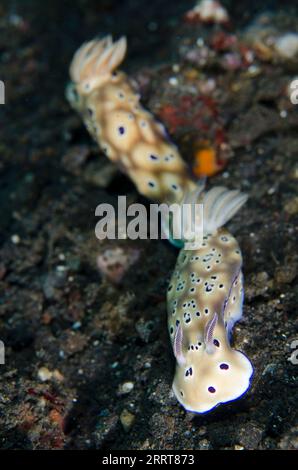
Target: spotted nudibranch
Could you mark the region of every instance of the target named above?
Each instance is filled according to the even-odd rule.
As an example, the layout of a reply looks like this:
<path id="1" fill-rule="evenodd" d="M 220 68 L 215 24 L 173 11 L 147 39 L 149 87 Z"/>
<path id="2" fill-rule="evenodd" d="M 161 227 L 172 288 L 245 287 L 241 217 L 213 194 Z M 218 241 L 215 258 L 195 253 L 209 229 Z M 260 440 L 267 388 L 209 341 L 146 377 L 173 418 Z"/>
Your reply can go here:
<path id="1" fill-rule="evenodd" d="M 140 193 L 150 199 L 161 201 L 165 203 L 180 202 L 187 191 L 194 189 L 195 184 L 188 175 L 187 167 L 174 144 L 168 139 L 164 126 L 155 119 L 150 112 L 146 111 L 140 103 L 140 97 L 126 74 L 115 70 L 124 58 L 126 51 L 126 41 L 124 37 L 113 43 L 110 35 L 101 40 L 93 40 L 82 45 L 75 54 L 70 67 L 70 76 L 72 81 L 67 90 L 67 97 L 70 103 L 82 116 L 88 130 L 110 160 L 117 163 L 122 170 L 131 178 Z"/>
<path id="2" fill-rule="evenodd" d="M 173 385 L 173 390 L 178 400 L 186 410 L 199 413 L 206 413 L 219 404 L 234 400 L 244 394 L 249 387 L 253 369 L 251 363 L 245 355 L 231 348 L 229 338 L 234 323 L 241 318 L 243 298 L 242 257 L 237 241 L 223 226 L 247 200 L 246 195 L 220 187 L 216 187 L 202 194 L 200 199 L 203 205 L 204 227 L 203 241 L 198 248 L 191 250 L 181 249 L 168 289 L 167 299 L 168 309 L 168 326 L 176 362 L 176 369 Z"/>

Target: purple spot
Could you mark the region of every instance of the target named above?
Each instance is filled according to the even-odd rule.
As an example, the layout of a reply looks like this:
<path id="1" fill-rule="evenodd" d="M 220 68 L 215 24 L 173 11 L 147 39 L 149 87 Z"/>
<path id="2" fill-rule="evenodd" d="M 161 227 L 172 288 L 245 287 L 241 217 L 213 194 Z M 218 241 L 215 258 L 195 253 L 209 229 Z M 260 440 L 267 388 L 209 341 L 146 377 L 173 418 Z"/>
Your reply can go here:
<path id="1" fill-rule="evenodd" d="M 151 161 L 152 160 L 158 160 L 158 157 L 152 154 L 150 156 Z"/>
<path id="2" fill-rule="evenodd" d="M 214 387 L 210 386 L 209 388 L 208 386 L 208 391 L 211 393 L 215 393 L 216 391 L 216 389 Z"/>
<path id="3" fill-rule="evenodd" d="M 219 341 L 216 339 L 215 340 L 214 338 L 213 343 L 216 347 L 219 347 L 220 345 Z"/>
<path id="4" fill-rule="evenodd" d="M 121 125 L 118 129 L 120 135 L 123 135 L 125 132 L 125 128 L 122 126 Z"/>
<path id="5" fill-rule="evenodd" d="M 229 369 L 229 365 L 225 363 L 221 363 L 223 364 L 220 364 L 220 369 L 224 370 L 228 370 Z"/>
<path id="6" fill-rule="evenodd" d="M 186 377 L 191 376 L 192 376 L 193 370 L 192 372 L 192 367 L 190 367 L 187 371 L 186 369 L 185 375 Z"/>

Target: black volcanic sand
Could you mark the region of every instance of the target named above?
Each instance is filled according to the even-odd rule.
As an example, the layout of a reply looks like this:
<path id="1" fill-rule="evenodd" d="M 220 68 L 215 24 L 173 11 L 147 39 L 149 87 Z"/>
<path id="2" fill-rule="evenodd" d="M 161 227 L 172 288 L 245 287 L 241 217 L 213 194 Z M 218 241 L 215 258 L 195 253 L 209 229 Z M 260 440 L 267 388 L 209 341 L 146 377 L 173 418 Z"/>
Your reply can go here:
<path id="1" fill-rule="evenodd" d="M 287 449 L 297 448 L 297 392 L 295 388 L 295 374 L 298 366 L 291 363 L 291 344 L 298 336 L 295 326 L 297 307 L 297 217 L 298 213 L 297 110 L 284 92 L 298 69 L 286 63 L 258 63 L 260 72 L 248 74 L 246 70 L 226 71 L 219 67 L 219 57 L 215 56 L 212 66 L 202 69 L 184 58 L 202 34 L 208 40 L 215 28 L 186 25 L 181 16 L 194 2 L 150 1 L 76 1 L 53 2 L 26 1 L 2 2 L 0 8 L 0 78 L 6 83 L 6 105 L 0 107 L 1 116 L 0 165 L 1 173 L 0 338 L 6 345 L 6 364 L 1 366 L 0 399 L 0 447 L 7 449 Z M 251 358 L 255 371 L 251 389 L 244 397 L 202 416 L 186 413 L 173 396 L 171 390 L 174 362 L 166 326 L 166 289 L 178 252 L 165 241 L 98 241 L 94 234 L 96 206 L 103 201 L 116 205 L 118 193 L 127 195 L 130 201 L 143 201 L 126 177 L 115 171 L 91 140 L 78 117 L 63 98 L 70 60 L 76 48 L 85 40 L 106 32 L 129 35 L 129 51 L 125 68 L 138 81 L 145 106 L 160 116 L 165 105 L 178 106 L 180 98 L 193 92 L 199 82 L 213 76 L 216 82 L 218 111 L 233 155 L 223 172 L 209 180 L 208 185 L 221 184 L 241 189 L 249 193 L 249 201 L 229 225 L 243 251 L 246 294 L 243 319 L 234 327 L 233 344 Z M 96 259 L 107 248 L 121 247 L 123 252 L 137 251 L 139 256 L 118 285 L 103 277 L 97 268 Z M 193 138 L 203 132 L 182 124 L 169 132 L 189 162 L 192 158 Z M 227 3 L 234 19 L 233 27 L 243 28 L 259 10 L 255 1 L 251 8 Z M 207 120 L 206 138 L 212 138 L 210 116 L 201 101 L 194 101 L 189 110 L 190 121 L 199 108 Z M 287 13 L 280 20 L 285 30 L 294 29 L 294 16 L 289 14 L 290 2 L 286 2 Z M 125 394 L 124 382 L 133 382 L 133 389 Z M 169 86 L 169 78 L 176 76 L 179 85 Z"/>

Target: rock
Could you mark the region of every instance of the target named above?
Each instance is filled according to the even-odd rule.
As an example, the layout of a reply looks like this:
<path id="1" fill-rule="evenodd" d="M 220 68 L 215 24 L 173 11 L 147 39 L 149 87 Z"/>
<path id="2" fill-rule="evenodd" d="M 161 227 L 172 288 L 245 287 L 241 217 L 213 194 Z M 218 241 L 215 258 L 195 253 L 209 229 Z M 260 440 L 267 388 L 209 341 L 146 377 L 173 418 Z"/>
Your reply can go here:
<path id="1" fill-rule="evenodd" d="M 134 383 L 129 381 L 127 381 L 120 385 L 118 391 L 118 395 L 125 395 L 131 392 L 134 388 Z"/>
<path id="2" fill-rule="evenodd" d="M 52 271 L 45 276 L 43 283 L 43 291 L 46 298 L 47 299 L 52 299 L 56 298 L 57 294 L 57 289 L 61 289 L 65 284 L 67 280 L 67 271 L 64 269 L 57 269 L 53 271 Z"/>
<path id="3" fill-rule="evenodd" d="M 207 439 L 203 439 L 199 441 L 198 446 L 199 450 L 209 450 L 210 448 L 210 443 Z"/>
<path id="4" fill-rule="evenodd" d="M 280 449 L 285 450 L 298 450 L 298 426 L 291 428 L 290 430 L 281 440 L 278 446 Z"/>
<path id="5" fill-rule="evenodd" d="M 254 299 L 255 297 L 264 296 L 268 295 L 268 291 L 273 287 L 273 283 L 269 276 L 267 272 L 263 271 L 256 274 L 254 274 L 247 280 L 247 284 L 246 288 L 245 293 L 247 299 L 250 300 Z"/>
<path id="6" fill-rule="evenodd" d="M 64 379 L 64 377 L 59 370 L 56 369 L 52 371 L 50 371 L 47 367 L 43 366 L 41 367 L 40 367 L 37 373 L 39 379 L 43 382 L 49 381 L 49 380 L 53 379 L 58 382 L 62 382 Z"/>
<path id="7" fill-rule="evenodd" d="M 123 410 L 120 416 L 120 420 L 123 427 L 126 432 L 128 432 L 131 428 L 133 425 L 135 421 L 135 415 L 132 414 L 132 413 L 125 409 L 126 410 Z"/>
<path id="8" fill-rule="evenodd" d="M 298 34 L 294 33 L 287 33 L 277 38 L 274 44 L 274 46 L 276 51 L 282 58 L 291 60 L 292 59 L 296 56 L 298 55 Z"/>
<path id="9" fill-rule="evenodd" d="M 104 162 L 106 163 L 99 162 L 90 162 L 84 172 L 83 177 L 85 181 L 94 185 L 101 188 L 107 188 L 118 171 L 117 167 L 109 161 Z"/>
<path id="10" fill-rule="evenodd" d="M 50 370 L 45 367 L 41 367 L 38 371 L 38 378 L 43 382 L 49 381 L 52 378 L 53 374 Z"/>
<path id="11" fill-rule="evenodd" d="M 90 153 L 89 147 L 86 145 L 78 145 L 70 148 L 66 154 L 62 158 L 62 164 L 67 171 L 75 175 L 79 175 L 81 171 L 81 168 L 86 161 Z"/>
<path id="12" fill-rule="evenodd" d="M 279 113 L 273 109 L 269 109 L 265 106 L 260 104 L 254 104 L 240 117 L 234 120 L 229 130 L 229 136 L 231 145 L 234 147 L 249 145 L 264 134 L 270 132 L 275 132 L 281 129 L 283 124 L 282 124 Z M 248 134 L 247 129 L 251 129 Z"/>
<path id="13" fill-rule="evenodd" d="M 252 449 L 257 449 L 260 442 L 261 442 L 264 432 L 264 430 L 254 423 L 248 423 L 241 428 L 239 439 L 239 443 L 244 446 L 245 449 L 254 450 Z"/>
<path id="14" fill-rule="evenodd" d="M 298 196 L 295 197 L 291 199 L 285 204 L 284 209 L 289 215 L 294 215 L 298 213 Z"/>
<path id="15" fill-rule="evenodd" d="M 15 234 L 11 236 L 11 240 L 13 244 L 19 244 L 21 241 L 21 239 L 19 235 L 17 234 Z"/>
<path id="16" fill-rule="evenodd" d="M 107 249 L 102 252 L 97 258 L 97 264 L 98 268 L 104 277 L 105 277 L 110 281 L 115 284 L 119 284 L 122 280 L 128 269 L 138 260 L 140 255 L 140 251 L 136 249 L 132 249 L 128 248 L 125 250 L 120 247 L 114 247 L 116 248 Z"/>
<path id="17" fill-rule="evenodd" d="M 149 320 L 150 321 L 145 321 L 142 317 L 136 324 L 136 329 L 138 333 L 142 340 L 146 343 L 150 342 L 152 339 L 154 331 L 154 322 Z"/>
<path id="18" fill-rule="evenodd" d="M 208 23 L 223 24 L 229 22 L 229 15 L 226 9 L 222 6 L 220 2 L 216 0 L 200 0 L 195 6 L 195 7 L 188 11 L 185 15 L 186 20 L 190 22 L 197 22 Z"/>
<path id="19" fill-rule="evenodd" d="M 63 353 L 71 357 L 74 353 L 75 354 L 84 350 L 88 342 L 88 338 L 83 334 L 79 332 L 75 332 L 70 330 L 67 330 L 64 336 L 63 347 Z"/>
<path id="20" fill-rule="evenodd" d="M 106 439 L 112 438 L 113 435 L 117 433 L 119 419 L 117 415 L 113 415 L 111 416 L 101 417 L 96 425 L 96 428 L 93 434 L 93 436 L 95 443 L 96 448 L 100 448 L 103 444 Z"/>
<path id="21" fill-rule="evenodd" d="M 274 278 L 277 285 L 284 284 L 290 284 L 295 278 L 297 274 L 297 264 L 295 263 L 289 263 L 285 266 L 282 266 L 275 269 L 275 271 Z"/>

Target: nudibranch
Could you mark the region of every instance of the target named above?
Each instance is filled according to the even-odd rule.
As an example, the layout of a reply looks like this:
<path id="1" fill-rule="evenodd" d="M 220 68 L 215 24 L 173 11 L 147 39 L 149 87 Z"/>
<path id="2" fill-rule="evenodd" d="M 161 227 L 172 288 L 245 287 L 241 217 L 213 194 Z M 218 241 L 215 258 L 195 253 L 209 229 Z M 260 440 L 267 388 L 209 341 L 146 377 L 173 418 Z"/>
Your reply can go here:
<path id="1" fill-rule="evenodd" d="M 243 301 L 242 258 L 237 241 L 223 226 L 245 202 L 247 198 L 244 194 L 221 187 L 217 187 L 202 193 L 199 200 L 203 205 L 204 230 L 202 243 L 195 249 L 181 249 L 168 289 L 167 299 L 168 309 L 168 326 L 176 362 L 176 369 L 173 385 L 173 390 L 178 400 L 186 410 L 199 413 L 206 413 L 219 404 L 234 400 L 244 394 L 249 387 L 253 369 L 251 363 L 244 354 L 230 347 L 230 332 L 235 322 L 241 318 Z"/>
<path id="2" fill-rule="evenodd" d="M 82 116 L 88 130 L 108 158 L 117 164 L 132 180 L 140 193 L 150 199 L 169 203 L 182 201 L 184 193 L 194 189 L 195 184 L 189 176 L 187 166 L 181 157 L 176 147 L 168 138 L 164 126 L 153 117 L 140 103 L 140 97 L 126 74 L 115 70 L 123 60 L 126 52 L 126 41 L 124 37 L 114 43 L 110 35 L 101 40 L 93 40 L 82 45 L 75 54 L 70 67 L 70 76 L 72 81 L 67 90 L 67 97 L 70 103 Z"/>

